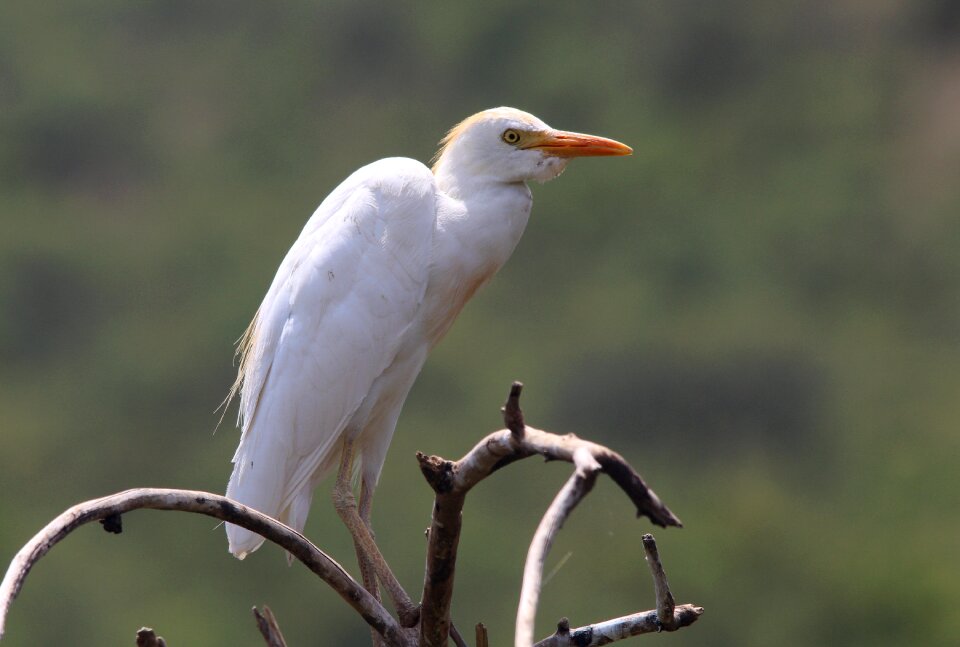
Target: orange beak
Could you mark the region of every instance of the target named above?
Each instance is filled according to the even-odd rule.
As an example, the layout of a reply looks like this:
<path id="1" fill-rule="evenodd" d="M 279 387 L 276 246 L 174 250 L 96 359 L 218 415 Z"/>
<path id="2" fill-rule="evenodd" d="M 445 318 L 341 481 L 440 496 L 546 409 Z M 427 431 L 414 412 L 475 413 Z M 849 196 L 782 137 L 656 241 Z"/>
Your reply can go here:
<path id="1" fill-rule="evenodd" d="M 597 136 L 557 130 L 535 134 L 524 148 L 540 150 L 548 154 L 561 157 L 600 156 L 620 156 L 632 154 L 632 148 L 618 141 Z"/>

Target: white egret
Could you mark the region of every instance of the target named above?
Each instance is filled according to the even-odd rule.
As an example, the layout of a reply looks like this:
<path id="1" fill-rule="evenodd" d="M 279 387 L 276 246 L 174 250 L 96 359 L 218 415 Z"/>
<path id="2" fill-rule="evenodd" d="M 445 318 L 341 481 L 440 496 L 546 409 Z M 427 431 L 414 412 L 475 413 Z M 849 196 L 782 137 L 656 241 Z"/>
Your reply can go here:
<path id="1" fill-rule="evenodd" d="M 226 495 L 302 531 L 316 486 L 335 467 L 339 467 L 334 499 L 360 550 L 373 539 L 368 532 L 371 499 L 404 401 L 432 348 L 441 340 L 466 302 L 509 258 L 527 224 L 532 199 L 526 180 L 547 181 L 559 175 L 573 156 L 630 155 L 630 147 L 610 139 L 556 130 L 530 114 L 506 107 L 483 111 L 464 120 L 443 139 L 433 169 L 408 158 L 386 158 L 355 171 L 321 203 L 286 256 L 238 349 L 242 361 L 230 396 L 240 393 L 239 425 L 243 429 Z M 261 546 L 261 536 L 227 523 L 229 550 L 240 559 Z M 354 504 L 350 480 L 355 456 L 359 456 L 361 492 L 359 512 Z"/>

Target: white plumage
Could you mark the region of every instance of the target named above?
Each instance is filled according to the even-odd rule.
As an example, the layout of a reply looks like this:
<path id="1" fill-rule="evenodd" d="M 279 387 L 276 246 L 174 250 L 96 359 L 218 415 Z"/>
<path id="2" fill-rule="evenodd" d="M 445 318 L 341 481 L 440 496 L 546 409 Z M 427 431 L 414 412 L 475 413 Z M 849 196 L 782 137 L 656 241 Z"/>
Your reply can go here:
<path id="1" fill-rule="evenodd" d="M 371 494 L 376 484 L 402 405 L 431 348 L 441 339 L 467 300 L 507 261 L 525 228 L 532 201 L 525 180 L 545 181 L 559 174 L 572 156 L 629 154 L 630 148 L 611 140 L 553 130 L 531 115 L 508 107 L 477 113 L 453 129 L 445 140 L 433 170 L 409 158 L 386 158 L 357 170 L 329 195 L 317 209 L 286 256 L 241 344 L 240 372 L 230 395 L 240 392 L 240 441 L 226 495 L 303 530 L 316 484 L 339 463 L 343 441 L 349 438 L 361 459 L 360 477 Z M 259 547 L 262 537 L 227 523 L 230 551 L 240 558 Z"/>

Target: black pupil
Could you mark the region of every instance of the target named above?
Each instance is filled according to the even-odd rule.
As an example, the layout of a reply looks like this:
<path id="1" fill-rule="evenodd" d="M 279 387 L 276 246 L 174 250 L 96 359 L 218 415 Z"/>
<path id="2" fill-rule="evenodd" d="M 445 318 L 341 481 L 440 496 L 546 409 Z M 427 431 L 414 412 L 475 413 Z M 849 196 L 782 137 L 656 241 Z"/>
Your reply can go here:
<path id="1" fill-rule="evenodd" d="M 517 140 L 518 136 L 515 132 L 511 131 L 507 133 L 507 137 L 510 142 L 513 142 Z"/>

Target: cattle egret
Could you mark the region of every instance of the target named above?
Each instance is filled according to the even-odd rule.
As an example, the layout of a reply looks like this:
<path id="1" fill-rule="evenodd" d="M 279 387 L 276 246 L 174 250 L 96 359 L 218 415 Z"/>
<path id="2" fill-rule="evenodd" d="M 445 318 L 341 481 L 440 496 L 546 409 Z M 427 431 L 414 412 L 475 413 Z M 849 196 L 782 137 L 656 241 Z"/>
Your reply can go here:
<path id="1" fill-rule="evenodd" d="M 240 392 L 239 425 L 242 431 L 226 496 L 276 518 L 299 531 L 303 529 L 316 485 L 338 466 L 334 499 L 359 548 L 369 545 L 370 502 L 404 401 L 432 348 L 441 340 L 467 301 L 509 258 L 526 226 L 532 203 L 528 180 L 547 181 L 559 175 L 572 157 L 630 155 L 632 148 L 610 139 L 552 129 L 538 118 L 516 109 L 503 107 L 479 112 L 455 126 L 444 138 L 432 169 L 409 158 L 387 158 L 362 167 L 351 175 L 321 203 L 286 256 L 254 318 L 239 343 L 240 366 L 230 397 Z M 226 524 L 230 552 L 241 559 L 262 545 L 263 537 L 237 526 Z M 359 458 L 360 506 L 356 508 L 350 482 L 355 456 Z M 345 500 L 352 509 L 347 515 L 340 508 Z"/>

